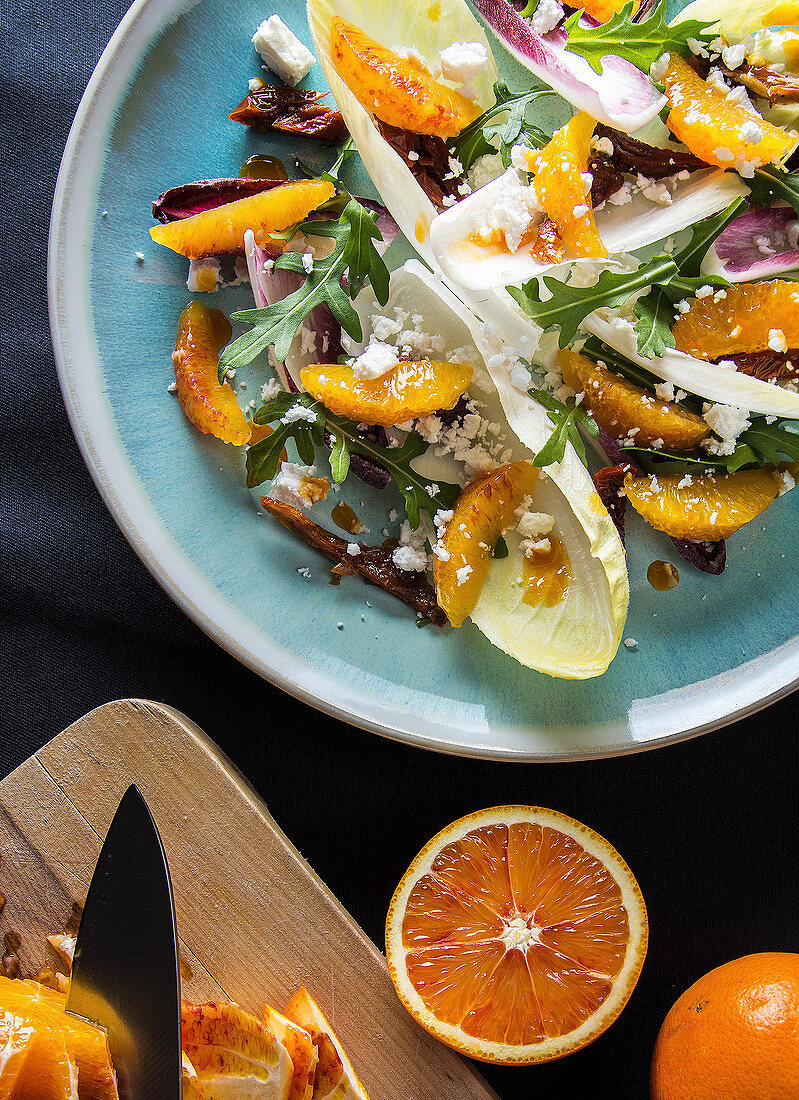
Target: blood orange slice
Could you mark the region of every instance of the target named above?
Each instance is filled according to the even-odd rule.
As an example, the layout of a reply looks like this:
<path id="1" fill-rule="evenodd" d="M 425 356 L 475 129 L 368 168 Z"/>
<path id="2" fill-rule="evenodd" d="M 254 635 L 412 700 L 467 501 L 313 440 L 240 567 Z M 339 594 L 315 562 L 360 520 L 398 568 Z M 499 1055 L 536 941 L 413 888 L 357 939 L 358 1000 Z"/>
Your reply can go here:
<path id="1" fill-rule="evenodd" d="M 590 829 L 557 811 L 527 806 L 505 806 L 476 812 L 447 826 L 424 847 L 401 880 L 389 908 L 386 931 L 388 965 L 396 990 L 405 1007 L 430 1034 L 472 1058 L 504 1064 L 528 1064 L 556 1059 L 587 1045 L 614 1021 L 631 994 L 642 968 L 648 937 L 647 909 L 634 876 L 612 845 Z"/>

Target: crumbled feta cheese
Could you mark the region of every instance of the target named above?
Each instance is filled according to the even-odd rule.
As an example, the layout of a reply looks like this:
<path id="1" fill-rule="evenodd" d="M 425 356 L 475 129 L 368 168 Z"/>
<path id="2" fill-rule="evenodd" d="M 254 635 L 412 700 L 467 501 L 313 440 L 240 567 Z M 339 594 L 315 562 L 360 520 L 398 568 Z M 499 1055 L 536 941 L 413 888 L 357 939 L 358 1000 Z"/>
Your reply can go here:
<path id="1" fill-rule="evenodd" d="M 171 395 L 177 392 L 177 382 L 173 382 L 168 385 L 167 390 Z"/>
<path id="2" fill-rule="evenodd" d="M 459 586 L 460 585 L 464 584 L 473 571 L 471 566 L 467 564 L 461 567 L 456 570 L 456 578 Z"/>
<path id="3" fill-rule="evenodd" d="M 269 496 L 298 509 L 308 508 L 319 501 L 326 498 L 330 486 L 327 478 L 316 478 L 316 466 L 307 466 L 283 461 L 271 484 Z"/>
<path id="4" fill-rule="evenodd" d="M 462 86 L 462 93 L 469 99 L 475 98 L 473 83 L 477 78 L 488 71 L 488 52 L 486 44 L 475 42 L 456 42 L 440 51 L 440 69 L 442 77 Z"/>
<path id="5" fill-rule="evenodd" d="M 264 86 L 264 82 L 258 78 L 250 78 L 248 82 L 248 90 L 252 93 L 257 91 Z"/>
<path id="6" fill-rule="evenodd" d="M 714 148 L 713 153 L 719 160 L 725 163 L 730 163 L 734 161 L 735 157 L 732 151 L 728 148 L 721 146 Z"/>
<path id="7" fill-rule="evenodd" d="M 372 314 L 370 321 L 372 328 L 372 334 L 377 341 L 384 342 L 390 337 L 400 332 L 403 326 L 403 321 L 397 318 L 393 319 L 380 314 Z"/>
<path id="8" fill-rule="evenodd" d="M 283 424 L 289 424 L 301 421 L 305 421 L 309 423 L 315 423 L 317 418 L 313 410 L 301 404 L 297 404 L 289 409 L 279 421 Z"/>
<path id="9" fill-rule="evenodd" d="M 685 474 L 677 484 L 677 488 L 680 489 L 690 487 L 693 483 L 693 477 L 689 474 Z"/>
<path id="10" fill-rule="evenodd" d="M 520 363 L 516 363 L 512 369 L 510 377 L 511 385 L 516 389 L 522 392 L 526 392 L 531 387 L 531 376 L 529 371 Z"/>
<path id="11" fill-rule="evenodd" d="M 663 382 L 655 384 L 654 389 L 656 396 L 662 400 L 673 401 L 675 392 L 674 385 L 672 382 Z"/>
<path id="12" fill-rule="evenodd" d="M 591 140 L 591 149 L 596 152 L 609 156 L 613 156 L 615 150 L 611 139 L 605 136 L 599 137 L 594 136 Z"/>
<path id="13" fill-rule="evenodd" d="M 220 260 L 215 257 L 207 257 L 200 259 L 191 259 L 187 281 L 187 289 L 193 293 L 208 293 L 216 291 L 217 287 L 222 283 L 221 268 Z"/>
<path id="14" fill-rule="evenodd" d="M 414 150 L 409 150 L 407 154 L 407 158 L 409 162 L 414 162 L 419 160 L 419 153 Z"/>
<path id="15" fill-rule="evenodd" d="M 762 129 L 758 126 L 757 122 L 753 119 L 745 121 L 740 129 L 740 136 L 745 142 L 754 143 L 761 142 L 763 135 Z"/>
<path id="16" fill-rule="evenodd" d="M 777 471 L 780 478 L 781 484 L 778 496 L 781 496 L 790 491 L 796 486 L 796 481 L 794 477 L 788 469 L 786 469 Z"/>
<path id="17" fill-rule="evenodd" d="M 656 83 L 661 83 L 664 75 L 669 63 L 669 55 L 667 51 L 661 55 L 650 67 L 649 74 L 651 79 Z"/>
<path id="18" fill-rule="evenodd" d="M 581 203 L 583 204 L 578 204 L 573 207 L 572 214 L 575 219 L 578 219 L 583 217 L 587 214 L 589 209 L 587 204 Z"/>
<path id="19" fill-rule="evenodd" d="M 278 380 L 274 379 L 270 379 L 261 387 L 261 397 L 263 402 L 267 402 L 272 400 L 284 391 L 282 386 Z"/>
<path id="20" fill-rule="evenodd" d="M 654 203 L 661 205 L 670 205 L 674 202 L 666 182 L 649 179 L 641 174 L 638 174 L 637 180 L 638 188 L 645 198 Z"/>
<path id="21" fill-rule="evenodd" d="M 353 371 L 357 377 L 364 379 L 373 379 L 381 376 L 398 364 L 399 358 L 396 348 L 372 336 L 368 345 L 356 358 L 352 364 Z"/>
<path id="22" fill-rule="evenodd" d="M 361 552 L 361 548 L 360 544 L 353 542 L 347 544 L 347 555 L 354 557 L 358 556 Z"/>
<path id="23" fill-rule="evenodd" d="M 630 637 L 623 640 L 625 647 L 629 650 L 637 649 L 638 643 L 635 638 Z"/>
<path id="24" fill-rule="evenodd" d="M 490 208 L 476 211 L 473 229 L 478 239 L 488 244 L 493 243 L 498 230 L 503 233 L 508 250 L 513 253 L 519 248 L 526 233 L 535 225 L 543 221 L 544 211 L 536 196 L 534 184 L 522 185 L 516 170 L 509 168 L 497 183 Z"/>
<path id="25" fill-rule="evenodd" d="M 543 35 L 555 29 L 564 17 L 562 5 L 555 0 L 540 0 L 530 22 L 532 29 L 537 35 Z"/>
<path id="26" fill-rule="evenodd" d="M 392 561 L 400 569 L 404 571 L 425 571 L 429 565 L 428 557 L 424 549 L 424 541 L 421 535 L 417 532 L 412 531 L 409 523 L 406 519 L 401 526 L 400 537 L 400 545 L 392 552 Z"/>
<path id="27" fill-rule="evenodd" d="M 783 329 L 771 328 L 768 335 L 768 345 L 771 350 L 778 352 L 785 352 L 787 349 L 787 340 Z"/>
<path id="28" fill-rule="evenodd" d="M 467 178 L 472 190 L 476 190 L 502 175 L 505 171 L 505 167 L 499 154 L 486 154 L 476 160 L 468 172 Z M 510 152 L 513 153 L 514 146 Z"/>
<path id="29" fill-rule="evenodd" d="M 253 44 L 267 66 L 285 83 L 294 86 L 307 75 L 314 63 L 314 56 L 280 18 L 277 14 L 273 14 L 259 25 L 252 39 Z"/>
<path id="30" fill-rule="evenodd" d="M 310 569 L 307 567 L 297 567 L 297 573 L 305 579 L 311 579 L 311 574 Z"/>
<path id="31" fill-rule="evenodd" d="M 721 52 L 722 61 L 727 68 L 731 70 L 735 70 L 743 64 L 746 54 L 746 48 L 744 42 L 738 42 L 724 47 Z"/>
<path id="32" fill-rule="evenodd" d="M 143 264 L 145 259 L 144 253 L 137 251 L 133 253 L 135 258 L 138 264 Z"/>
<path id="33" fill-rule="evenodd" d="M 703 447 L 710 453 L 721 455 L 728 455 L 734 452 L 737 440 L 741 433 L 751 426 L 747 411 L 741 408 L 718 403 L 704 405 L 703 416 L 706 422 L 718 438 L 703 441 Z"/>
<path id="34" fill-rule="evenodd" d="M 310 274 L 313 269 L 314 258 L 311 252 L 306 252 L 302 254 L 302 262 L 305 273 Z"/>

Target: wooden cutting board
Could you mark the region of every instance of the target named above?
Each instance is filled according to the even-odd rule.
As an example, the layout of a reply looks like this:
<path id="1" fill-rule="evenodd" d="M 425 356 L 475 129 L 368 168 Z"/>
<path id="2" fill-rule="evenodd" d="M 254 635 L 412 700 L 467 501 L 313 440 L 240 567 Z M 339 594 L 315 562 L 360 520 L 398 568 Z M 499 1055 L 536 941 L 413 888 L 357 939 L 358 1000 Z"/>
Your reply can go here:
<path id="1" fill-rule="evenodd" d="M 83 902 L 101 843 L 122 793 L 136 781 L 150 806 L 166 847 L 174 887 L 183 966 L 183 995 L 192 1000 L 232 999 L 259 1016 L 264 999 L 280 1009 L 300 985 L 307 985 L 338 1033 L 373 1100 L 499 1100 L 471 1065 L 420 1029 L 396 999 L 384 958 L 281 831 L 255 792 L 198 727 L 176 711 L 152 702 L 127 699 L 109 703 L 84 716 L 0 782 L 0 888 L 7 898 L 0 931 L 15 930 L 22 936 L 21 957 L 25 970 L 36 970 L 48 957 L 45 934 L 62 930 L 75 901 Z"/>

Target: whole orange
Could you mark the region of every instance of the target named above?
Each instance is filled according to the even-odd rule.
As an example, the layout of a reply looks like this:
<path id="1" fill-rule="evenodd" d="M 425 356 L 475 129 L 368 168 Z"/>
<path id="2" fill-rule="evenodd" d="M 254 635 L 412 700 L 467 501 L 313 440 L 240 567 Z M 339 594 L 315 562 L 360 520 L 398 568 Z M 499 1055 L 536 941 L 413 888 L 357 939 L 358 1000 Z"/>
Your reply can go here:
<path id="1" fill-rule="evenodd" d="M 799 1095 L 799 953 L 757 953 L 728 962 L 703 976 L 682 995 L 669 1011 L 656 1041 L 651 1070 L 651 1100 L 795 1100 Z"/>

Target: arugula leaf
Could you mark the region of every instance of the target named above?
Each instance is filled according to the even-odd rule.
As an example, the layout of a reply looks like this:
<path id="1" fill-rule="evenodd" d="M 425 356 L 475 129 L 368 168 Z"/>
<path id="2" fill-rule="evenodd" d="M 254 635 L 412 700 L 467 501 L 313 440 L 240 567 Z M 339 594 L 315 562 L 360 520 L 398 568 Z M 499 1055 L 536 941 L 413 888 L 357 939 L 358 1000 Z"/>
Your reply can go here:
<path id="1" fill-rule="evenodd" d="M 596 27 L 580 26 L 581 10 L 574 12 L 563 25 L 567 33 L 566 48 L 584 57 L 598 74 L 602 72 L 602 59 L 608 55 L 615 55 L 623 58 L 648 74 L 651 66 L 665 52 L 675 52 L 685 57 L 692 56 L 687 40 L 710 41 L 716 36 L 706 30 L 715 24 L 713 20 L 688 20 L 669 26 L 666 0 L 661 0 L 649 17 L 639 22 L 632 20 L 636 4 L 631 0 L 608 21 Z"/>
<path id="2" fill-rule="evenodd" d="M 526 115 L 527 107 L 538 98 L 556 93 L 540 84 L 522 93 L 511 92 L 504 81 L 496 81 L 493 87 L 496 102 L 448 144 L 466 172 L 479 157 L 486 154 L 499 152 L 506 167 L 510 164 L 510 150 L 512 145 L 520 142 L 536 148 L 542 147 L 550 140 L 550 136 L 528 120 Z M 491 125 L 493 119 L 507 113 L 507 118 Z"/>
<path id="3" fill-rule="evenodd" d="M 560 327 L 559 346 L 563 348 L 576 333 L 581 321 L 601 306 L 622 306 L 638 289 L 667 283 L 678 274 L 676 265 L 671 257 L 664 254 L 653 258 L 633 272 L 619 272 L 604 270 L 595 285 L 582 287 L 566 284 L 551 276 L 543 276 L 543 282 L 551 294 L 550 298 L 542 301 L 537 279 L 533 278 L 519 288 L 510 286 L 506 288 L 526 313 L 543 328 Z"/>
<path id="4" fill-rule="evenodd" d="M 749 446 L 759 457 L 761 464 L 770 463 L 779 464 L 782 456 L 794 461 L 799 461 L 799 433 L 785 427 L 785 423 L 792 424 L 799 428 L 797 421 L 784 421 L 779 424 L 767 424 L 764 417 L 753 420 L 752 426 L 740 435 L 739 442 Z"/>
<path id="5" fill-rule="evenodd" d="M 313 426 L 306 420 L 291 421 L 287 424 L 279 423 L 272 434 L 247 450 L 247 486 L 251 488 L 275 476 L 283 446 L 288 439 L 293 439 L 304 463 L 311 464 L 314 458 L 314 445 L 322 446 L 326 432 L 332 440 L 330 463 L 333 479 L 338 485 L 345 480 L 349 471 L 351 454 L 355 453 L 367 456 L 380 463 L 391 475 L 404 498 L 409 522 L 414 530 L 419 525 L 421 511 L 426 511 L 433 517 L 438 510 L 447 510 L 460 492 L 459 486 L 446 483 L 434 483 L 414 471 L 411 465 L 413 460 L 427 450 L 428 444 L 416 433 L 409 433 L 401 446 L 394 448 L 384 447 L 362 436 L 358 431 L 356 423 L 332 413 L 308 393 L 286 393 L 259 407 L 254 416 L 255 423 L 264 424 L 280 421 L 290 409 L 301 406 L 311 410 L 315 415 Z"/>
<path id="6" fill-rule="evenodd" d="M 745 467 L 760 467 L 769 463 L 777 465 L 783 460 L 781 456 L 799 461 L 799 434 L 779 424 L 767 425 L 764 417 L 756 417 L 751 427 L 739 436 L 735 449 L 731 455 L 714 455 L 710 454 L 695 456 L 635 446 L 621 448 L 622 452 L 632 454 L 646 473 L 682 474 L 714 469 L 728 473 L 733 473 Z"/>
<path id="7" fill-rule="evenodd" d="M 389 272 L 373 241 L 382 239 L 375 216 L 345 191 L 319 209 L 340 213 L 338 220 L 306 220 L 286 232 L 292 235 L 299 231 L 332 238 L 335 244 L 329 255 L 314 261 L 311 272 L 306 272 L 301 253 L 287 251 L 276 262 L 276 266 L 305 275 L 305 284 L 281 301 L 268 306 L 240 311 L 233 314 L 231 319 L 253 325 L 252 329 L 227 345 L 220 355 L 218 372 L 219 380 L 223 381 L 228 371 L 249 363 L 266 347 L 273 346 L 275 356 L 280 363 L 285 360 L 296 332 L 309 312 L 319 304 L 326 304 L 344 330 L 355 340 L 363 339 L 360 318 L 351 303 L 369 276 L 378 301 L 383 304 L 387 301 L 389 289 Z M 342 277 L 347 274 L 347 291 L 342 285 Z"/>
<path id="8" fill-rule="evenodd" d="M 637 319 L 633 327 L 636 335 L 637 349 L 640 355 L 650 359 L 662 355 L 670 348 L 675 348 L 675 341 L 671 330 L 674 318 L 674 308 L 667 295 L 659 288 L 654 288 L 650 293 L 637 299 L 633 307 Z"/>
<path id="9" fill-rule="evenodd" d="M 756 169 L 754 177 L 743 181 L 749 186 L 756 205 L 761 206 L 769 206 L 775 200 L 780 199 L 789 203 L 799 214 L 799 173 L 789 173 L 783 168 L 773 164 Z"/>
<path id="10" fill-rule="evenodd" d="M 583 464 L 588 465 L 584 444 L 578 429 L 579 424 L 594 438 L 599 438 L 599 428 L 587 408 L 577 404 L 574 397 L 568 398 L 566 402 L 561 402 L 545 391 L 533 387 L 527 390 L 528 394 L 547 410 L 547 415 L 554 425 L 554 429 L 549 439 L 532 459 L 533 465 L 540 467 L 563 461 L 567 444 L 571 442 Z"/>

